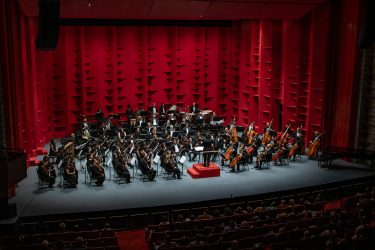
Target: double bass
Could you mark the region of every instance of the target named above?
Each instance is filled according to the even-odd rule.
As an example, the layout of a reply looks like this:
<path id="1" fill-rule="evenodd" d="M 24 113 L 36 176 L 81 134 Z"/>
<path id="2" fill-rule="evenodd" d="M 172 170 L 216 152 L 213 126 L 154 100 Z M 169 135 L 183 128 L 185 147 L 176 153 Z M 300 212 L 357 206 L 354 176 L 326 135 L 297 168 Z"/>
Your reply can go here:
<path id="1" fill-rule="evenodd" d="M 249 131 L 247 132 L 248 138 L 248 144 L 251 144 L 255 135 L 256 135 L 256 133 L 254 129 L 254 122 L 252 122 L 249 127 Z"/>
<path id="2" fill-rule="evenodd" d="M 266 130 L 263 136 L 262 140 L 262 144 L 265 145 L 271 141 L 270 131 L 273 120 L 274 119 L 272 119 L 269 124 L 266 128 Z"/>
<path id="3" fill-rule="evenodd" d="M 308 149 L 308 153 L 307 154 L 308 158 L 313 158 L 317 156 L 319 145 L 320 147 L 320 141 L 319 139 L 323 133 L 321 133 L 317 135 L 314 140 L 311 144 Z"/>
<path id="4" fill-rule="evenodd" d="M 231 140 L 234 144 L 238 143 L 238 138 L 237 131 L 235 126 L 234 125 L 231 129 Z"/>

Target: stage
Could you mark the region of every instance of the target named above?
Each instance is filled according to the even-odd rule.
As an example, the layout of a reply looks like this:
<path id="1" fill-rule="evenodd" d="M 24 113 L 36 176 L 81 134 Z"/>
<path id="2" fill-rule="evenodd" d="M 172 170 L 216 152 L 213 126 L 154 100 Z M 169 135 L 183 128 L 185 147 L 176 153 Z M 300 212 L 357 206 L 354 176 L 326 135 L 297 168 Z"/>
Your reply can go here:
<path id="1" fill-rule="evenodd" d="M 276 166 L 272 164 L 269 169 L 257 170 L 253 169 L 254 165 L 249 165 L 249 171 L 231 173 L 227 167 L 222 170 L 219 177 L 194 179 L 185 172 L 194 162 L 185 161 L 184 166 L 184 174 L 181 179 L 172 179 L 168 180 L 160 173 L 153 182 L 143 182 L 136 176 L 130 184 L 118 184 L 112 180 L 108 179 L 110 172 L 113 179 L 113 167 L 106 168 L 107 179 L 101 187 L 89 186 L 88 180 L 85 184 L 85 172 L 79 172 L 79 182 L 78 187 L 73 189 L 60 187 L 60 179 L 56 178 L 56 185 L 52 188 L 37 189 L 38 179 L 35 166 L 28 168 L 28 177 L 18 184 L 15 197 L 10 199 L 9 203 L 17 203 L 18 217 L 39 216 L 44 215 L 101 211 L 170 205 L 252 195 L 307 187 L 375 175 L 367 166 L 359 164 L 346 162 L 342 160 L 335 161 L 336 169 L 325 169 L 318 166 L 318 162 L 304 157 L 293 162 L 289 162 L 289 166 Z M 15 219 L 3 221 L 0 223 L 8 223 Z M 77 169 L 80 169 L 80 162 L 77 160 Z"/>

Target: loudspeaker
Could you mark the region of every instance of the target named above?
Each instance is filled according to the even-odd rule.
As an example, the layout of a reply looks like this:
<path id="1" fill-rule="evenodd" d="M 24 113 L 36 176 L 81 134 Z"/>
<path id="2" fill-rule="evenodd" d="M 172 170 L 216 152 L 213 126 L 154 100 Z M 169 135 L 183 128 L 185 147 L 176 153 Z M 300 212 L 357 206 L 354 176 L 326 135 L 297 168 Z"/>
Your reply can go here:
<path id="1" fill-rule="evenodd" d="M 38 34 L 36 42 L 36 46 L 38 50 L 52 50 L 56 48 L 58 40 L 59 30 L 60 6 L 60 0 L 39 0 L 39 25 Z"/>
<path id="2" fill-rule="evenodd" d="M 366 48 L 372 47 L 375 41 L 375 31 L 372 25 L 375 21 L 375 14 L 374 16 L 375 8 L 375 1 L 371 0 L 365 0 L 364 2 L 363 0 L 362 10 L 359 23 L 358 42 L 359 47 L 363 49 Z"/>

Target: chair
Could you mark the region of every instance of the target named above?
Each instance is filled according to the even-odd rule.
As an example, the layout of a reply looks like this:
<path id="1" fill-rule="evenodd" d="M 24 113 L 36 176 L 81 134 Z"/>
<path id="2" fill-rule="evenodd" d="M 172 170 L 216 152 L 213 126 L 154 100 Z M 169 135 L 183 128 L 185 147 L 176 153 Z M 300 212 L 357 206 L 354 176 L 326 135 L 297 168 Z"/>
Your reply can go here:
<path id="1" fill-rule="evenodd" d="M 107 224 L 108 220 L 107 217 L 97 217 L 95 218 L 87 218 L 87 222 L 88 224 L 92 224 L 93 228 L 96 229 L 103 229 L 106 222 Z"/>
<path id="2" fill-rule="evenodd" d="M 39 167 L 37 167 L 36 172 L 37 170 L 38 180 L 38 189 L 43 189 L 41 188 L 49 187 L 49 182 L 42 179 Z"/>
<path id="3" fill-rule="evenodd" d="M 111 216 L 108 218 L 111 227 L 117 229 L 121 229 L 121 230 L 129 228 L 128 227 L 129 222 L 128 217 L 128 215 L 122 215 L 118 216 Z"/>
<path id="4" fill-rule="evenodd" d="M 115 236 L 113 237 L 103 237 L 101 238 L 102 242 L 102 246 L 106 247 L 107 246 L 117 246 L 118 244 L 117 238 Z"/>

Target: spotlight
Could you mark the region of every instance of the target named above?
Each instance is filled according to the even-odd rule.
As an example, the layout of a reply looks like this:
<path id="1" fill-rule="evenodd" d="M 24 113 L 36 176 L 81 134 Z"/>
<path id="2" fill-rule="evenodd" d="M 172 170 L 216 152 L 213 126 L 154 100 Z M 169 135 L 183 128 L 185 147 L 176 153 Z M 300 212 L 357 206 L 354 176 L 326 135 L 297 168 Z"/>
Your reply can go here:
<path id="1" fill-rule="evenodd" d="M 88 0 L 88 7 L 91 7 L 91 0 Z"/>

